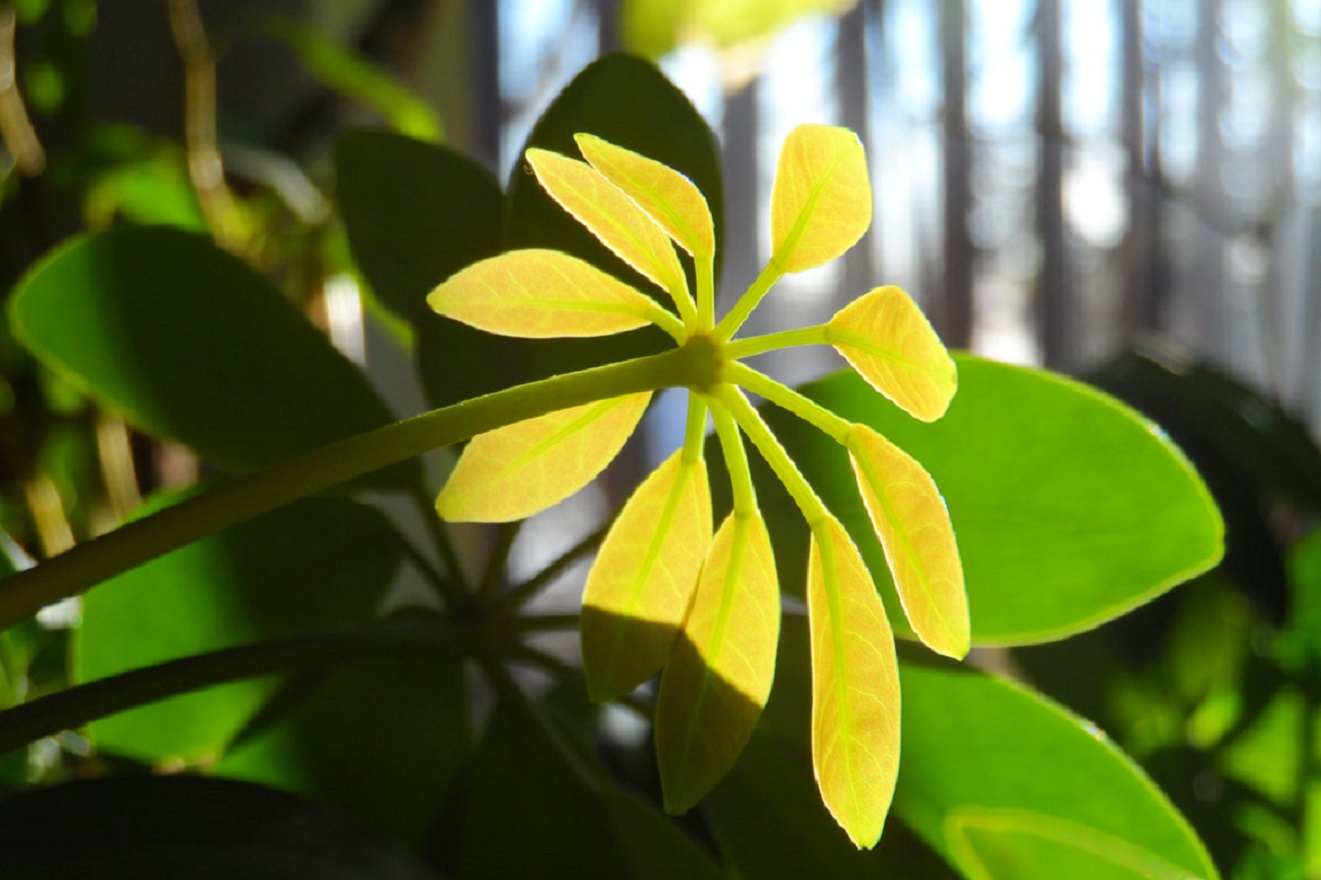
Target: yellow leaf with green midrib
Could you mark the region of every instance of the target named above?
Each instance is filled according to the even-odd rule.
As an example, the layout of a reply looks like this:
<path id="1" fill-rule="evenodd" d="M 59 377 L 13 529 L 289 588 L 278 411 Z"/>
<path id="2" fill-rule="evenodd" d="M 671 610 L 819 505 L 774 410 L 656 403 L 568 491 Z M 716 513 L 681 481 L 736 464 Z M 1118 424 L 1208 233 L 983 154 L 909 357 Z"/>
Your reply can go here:
<path id="1" fill-rule="evenodd" d="M 687 296 L 687 280 L 670 239 L 656 223 L 626 195 L 589 164 L 544 150 L 529 149 L 526 156 L 539 181 L 548 194 L 620 258 L 676 299 Z"/>
<path id="2" fill-rule="evenodd" d="M 655 301 L 581 260 L 559 251 L 539 249 L 516 250 L 475 263 L 452 276 L 428 294 L 427 304 L 438 313 L 488 332 L 525 338 L 586 337 L 612 334 L 667 320 L 666 314 Z"/>
<path id="3" fill-rule="evenodd" d="M 557 411 L 476 436 L 468 445 L 436 502 L 437 513 L 449 521 L 503 522 L 526 518 L 559 502 L 592 481 L 618 453 L 641 419 L 651 392 L 642 392 Z"/>
<path id="4" fill-rule="evenodd" d="M 709 258 L 715 250 L 714 227 L 707 200 L 689 178 L 666 165 L 591 135 L 579 134 L 574 137 L 586 160 L 613 184 L 631 198 L 682 247 L 695 258 Z"/>
<path id="5" fill-rule="evenodd" d="M 600 703 L 628 693 L 661 669 L 671 651 L 677 629 L 681 625 L 712 538 L 712 514 L 705 462 L 700 458 L 685 460 L 683 450 L 678 450 L 648 477 L 629 499 L 607 533 L 586 582 L 580 625 L 583 663 L 591 699 Z"/>
<path id="6" fill-rule="evenodd" d="M 957 390 L 957 371 L 953 359 L 919 308 L 900 287 L 886 286 L 874 289 L 838 311 L 826 325 L 826 339 L 870 385 L 916 418 L 929 422 L 941 418 Z"/>
<path id="7" fill-rule="evenodd" d="M 808 602 L 812 672 L 812 755 L 817 783 L 827 808 L 858 848 L 871 848 L 879 839 L 892 798 L 898 769 L 900 733 L 900 690 L 892 631 L 868 570 L 847 533 L 837 521 L 829 517 L 813 529 L 809 559 Z"/>
<path id="8" fill-rule="evenodd" d="M 656 707 L 655 742 L 666 811 L 684 813 L 706 795 L 734 764 L 756 725 L 771 689 L 779 631 L 779 590 L 769 535 L 760 514 L 726 517 L 711 544 L 685 623 L 663 673 Z"/>
<path id="9" fill-rule="evenodd" d="M 970 648 L 969 612 L 961 562 L 950 517 L 941 494 L 925 468 L 870 427 L 854 425 L 846 442 L 863 501 L 886 555 L 904 611 L 918 638 L 938 653 L 961 660 Z"/>
<path id="10" fill-rule="evenodd" d="M 772 241 L 772 262 L 784 272 L 796 272 L 821 265 L 843 254 L 861 238 L 870 224 L 872 209 L 871 192 L 866 157 L 862 144 L 854 133 L 844 128 L 819 125 L 803 125 L 791 131 L 781 150 L 771 199 Z"/>

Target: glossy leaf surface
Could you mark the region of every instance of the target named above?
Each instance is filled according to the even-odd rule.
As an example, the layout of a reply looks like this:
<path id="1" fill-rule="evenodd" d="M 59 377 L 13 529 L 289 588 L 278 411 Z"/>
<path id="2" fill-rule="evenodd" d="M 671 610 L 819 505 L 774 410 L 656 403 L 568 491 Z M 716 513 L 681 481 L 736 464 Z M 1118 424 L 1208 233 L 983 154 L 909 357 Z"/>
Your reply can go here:
<path id="1" fill-rule="evenodd" d="M 632 200 L 589 164 L 552 152 L 533 148 L 527 151 L 526 158 L 544 189 L 566 210 L 616 254 L 638 272 L 666 291 L 677 292 L 685 288 L 685 277 L 672 244 L 661 228 Z"/>
<path id="2" fill-rule="evenodd" d="M 847 419 L 871 426 L 926 467 L 945 499 L 958 542 L 967 587 L 973 644 L 1020 644 L 1047 641 L 1099 625 L 1214 565 L 1223 551 L 1223 525 L 1210 495 L 1183 455 L 1147 420 L 1100 392 L 1058 375 L 957 355 L 961 389 L 944 418 L 932 424 L 921 424 L 884 400 L 854 374 L 839 374 L 804 387 L 804 392 Z M 873 535 L 846 452 L 819 432 L 770 408 L 766 417 L 832 510 L 848 527 L 881 590 L 895 628 L 907 631 L 882 549 Z M 786 579 L 806 565 L 806 530 L 795 520 L 790 502 L 770 478 L 753 468 Z"/>
<path id="3" fill-rule="evenodd" d="M 957 390 L 958 378 L 954 362 L 922 312 L 903 290 L 894 286 L 878 287 L 858 298 L 835 314 L 827 325 L 827 339 L 869 384 L 914 417 L 929 422 L 941 418 Z"/>
<path id="4" fill-rule="evenodd" d="M 856 846 L 870 849 L 880 837 L 894 789 L 899 760 L 900 693 L 892 632 L 870 575 L 853 543 L 840 524 L 831 518 L 824 525 L 829 541 L 813 539 L 809 562 L 807 599 L 811 640 L 812 690 L 812 761 L 823 801 Z"/>
<path id="5" fill-rule="evenodd" d="M 1029 860 L 1068 856 L 1081 865 L 1093 864 L 1095 872 L 1068 876 L 1105 877 L 1116 856 L 1142 854 L 1138 863 L 1175 865 L 1188 878 L 1218 877 L 1200 842 L 1184 820 L 1152 782 L 1095 727 L 1022 688 L 965 667 L 905 662 L 900 668 L 904 698 L 903 728 L 904 756 L 894 810 L 936 849 L 955 859 L 966 857 L 971 818 L 984 827 L 989 817 L 1003 825 L 1004 817 L 1040 816 L 1012 838 L 992 843 L 982 827 L 973 830 L 977 852 L 989 858 L 1024 858 L 1013 877 L 1046 877 L 1056 863 Z M 1089 860 L 1082 855 L 1097 842 L 1112 839 L 1107 856 Z M 1061 828 L 1069 830 L 1065 847 L 1058 846 Z"/>
<path id="6" fill-rule="evenodd" d="M 78 655 L 79 679 L 90 680 L 166 660 L 266 638 L 344 626 L 370 619 L 403 555 L 402 539 L 379 511 L 346 500 L 309 498 L 188 546 L 118 576 L 86 595 Z M 100 748 L 151 763 L 174 756 L 191 760 L 213 758 L 272 690 L 269 680 L 248 680 L 185 695 L 96 721 L 90 728 Z"/>
<path id="7" fill-rule="evenodd" d="M 127 227 L 80 237 L 53 252 L 20 283 L 10 309 L 16 335 L 45 362 L 69 376 L 101 402 L 151 433 L 180 440 L 224 466 L 248 469 L 271 464 L 303 450 L 386 424 L 393 418 L 361 373 L 258 273 L 203 238 L 165 227 Z"/>
<path id="8" fill-rule="evenodd" d="M 655 719 L 656 749 L 667 813 L 683 813 L 696 804 L 728 771 L 748 741 L 771 691 L 779 629 L 779 594 L 773 551 L 761 516 L 730 516 L 724 521 L 710 546 L 689 612 L 661 680 Z"/>
<path id="9" fill-rule="evenodd" d="M 609 181 L 633 200 L 677 243 L 695 258 L 710 257 L 715 251 L 714 225 L 705 197 L 686 176 L 661 163 L 632 151 L 619 147 L 591 134 L 578 134 L 575 139 L 585 159 Z"/>
<path id="10" fill-rule="evenodd" d="M 872 204 L 867 162 L 863 146 L 854 133 L 844 128 L 818 125 L 802 125 L 790 132 L 783 145 L 777 167 L 771 202 L 772 241 L 772 262 L 784 272 L 797 272 L 826 263 L 841 255 L 860 239 L 871 222 Z"/>
<path id="11" fill-rule="evenodd" d="M 475 263 L 452 276 L 428 295 L 427 303 L 435 312 L 494 334 L 530 338 L 583 337 L 606 335 L 643 327 L 659 309 L 654 301 L 585 262 L 554 250 L 526 249 L 507 253 Z"/>
<path id="12" fill-rule="evenodd" d="M 548 508 L 584 487 L 616 456 L 641 419 L 651 392 L 642 392 L 562 410 L 479 435 L 468 444 L 435 505 L 441 518 L 453 521 L 503 522 L 521 519 Z"/>
<path id="13" fill-rule="evenodd" d="M 906 617 L 919 639 L 937 652 L 960 660 L 970 648 L 969 613 L 959 553 L 948 512 L 937 487 L 920 464 L 872 429 L 858 425 L 849 437 L 850 459 L 867 512 L 881 542 Z"/>
<path id="14" fill-rule="evenodd" d="M 609 529 L 586 581 L 580 625 L 584 669 L 591 698 L 599 703 L 627 694 L 659 671 L 670 653 L 676 632 L 681 625 L 712 538 L 712 517 L 709 487 L 704 460 L 685 461 L 680 449 L 646 478 L 629 499 Z"/>

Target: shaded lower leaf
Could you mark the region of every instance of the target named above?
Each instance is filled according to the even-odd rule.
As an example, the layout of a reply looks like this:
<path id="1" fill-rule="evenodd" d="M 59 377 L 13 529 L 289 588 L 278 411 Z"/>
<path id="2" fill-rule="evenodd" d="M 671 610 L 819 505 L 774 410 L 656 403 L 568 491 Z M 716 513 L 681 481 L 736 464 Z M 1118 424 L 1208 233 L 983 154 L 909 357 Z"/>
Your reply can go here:
<path id="1" fill-rule="evenodd" d="M 613 460 L 641 418 L 652 393 L 642 392 L 557 411 L 479 435 L 469 443 L 435 504 L 440 517 L 454 521 L 503 522 L 526 518 L 557 503 L 584 487 Z"/>
<path id="2" fill-rule="evenodd" d="M 812 671 L 812 761 L 822 797 L 831 813 L 859 848 L 871 848 L 879 839 L 892 798 L 899 761 L 900 693 L 892 632 L 870 576 L 850 537 L 836 520 L 829 518 L 813 536 L 808 575 L 808 602 Z"/>
<path id="3" fill-rule="evenodd" d="M 730 769 L 753 732 L 772 687 L 779 625 L 779 592 L 772 548 L 761 516 L 728 516 L 712 541 L 684 624 L 662 676 L 655 717 L 656 749 L 667 813 L 682 813 L 697 803 Z"/>
<path id="4" fill-rule="evenodd" d="M 600 703 L 626 694 L 657 673 L 665 663 L 689 603 L 712 536 L 712 518 L 705 460 L 687 460 L 680 449 L 655 470 L 634 492 L 610 528 L 586 581 L 580 627 L 584 668 L 591 698 Z"/>

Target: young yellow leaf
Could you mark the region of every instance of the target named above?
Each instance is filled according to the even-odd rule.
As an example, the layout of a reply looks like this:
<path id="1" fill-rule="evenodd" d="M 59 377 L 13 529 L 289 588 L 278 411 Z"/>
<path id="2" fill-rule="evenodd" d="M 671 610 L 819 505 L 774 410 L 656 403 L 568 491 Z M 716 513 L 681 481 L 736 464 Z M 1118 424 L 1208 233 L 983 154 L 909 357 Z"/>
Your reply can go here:
<path id="1" fill-rule="evenodd" d="M 899 286 L 878 287 L 858 298 L 835 314 L 827 325 L 826 338 L 869 384 L 911 415 L 923 421 L 935 421 L 943 415 L 957 389 L 957 373 L 954 361 L 922 312 Z"/>
<path id="2" fill-rule="evenodd" d="M 651 392 L 641 392 L 561 410 L 481 434 L 471 440 L 435 503 L 440 518 L 452 521 L 505 522 L 525 518 L 554 505 L 592 481 L 618 453 L 641 419 Z"/>
<path id="3" fill-rule="evenodd" d="M 590 698 L 600 703 L 628 693 L 663 668 L 694 590 L 703 560 L 712 539 L 712 514 L 705 462 L 700 458 L 686 461 L 679 449 L 636 489 L 610 528 L 587 579 L 580 622 L 583 662 Z"/>
<path id="4" fill-rule="evenodd" d="M 427 304 L 438 313 L 492 333 L 525 338 L 582 337 L 607 335 L 638 328 L 651 321 L 659 323 L 674 319 L 650 298 L 581 260 L 559 251 L 541 249 L 515 250 L 465 267 L 428 294 Z"/>
<path id="5" fill-rule="evenodd" d="M 588 134 L 577 134 L 575 139 L 583 155 L 592 166 L 614 185 L 631 198 L 681 246 L 695 258 L 709 258 L 715 250 L 714 227 L 707 201 L 695 184 L 683 174 L 664 164 Z"/>
<path id="6" fill-rule="evenodd" d="M 827 808 L 858 848 L 870 848 L 878 842 L 892 798 L 898 769 L 900 737 L 900 690 L 892 631 L 869 572 L 849 536 L 837 521 L 830 517 L 813 532 L 809 559 L 808 602 L 812 674 L 812 752 L 816 780 Z M 825 540 L 818 539 L 824 529 Z"/>
<path id="7" fill-rule="evenodd" d="M 688 296 L 686 277 L 672 243 L 663 230 L 632 200 L 589 164 L 551 152 L 534 148 L 527 151 L 527 158 L 543 188 L 568 212 L 625 262 L 666 291 L 677 301 Z"/>
<path id="8" fill-rule="evenodd" d="M 711 544 L 687 617 L 662 676 L 655 716 L 655 741 L 666 811 L 674 815 L 690 809 L 723 778 L 745 746 L 756 725 L 771 690 L 779 630 L 779 590 L 769 535 L 760 514 L 726 517 Z"/>
<path id="9" fill-rule="evenodd" d="M 788 274 L 824 264 L 843 254 L 862 237 L 871 222 L 872 202 L 867 163 L 863 146 L 854 133 L 844 128 L 819 125 L 802 125 L 790 132 L 782 147 L 772 193 L 772 263 Z"/>
<path id="10" fill-rule="evenodd" d="M 855 475 L 867 510 L 884 549 L 905 614 L 918 637 L 936 652 L 961 660 L 970 648 L 969 612 L 961 562 L 949 514 L 934 481 L 919 463 L 871 428 L 855 424 L 847 442 Z"/>

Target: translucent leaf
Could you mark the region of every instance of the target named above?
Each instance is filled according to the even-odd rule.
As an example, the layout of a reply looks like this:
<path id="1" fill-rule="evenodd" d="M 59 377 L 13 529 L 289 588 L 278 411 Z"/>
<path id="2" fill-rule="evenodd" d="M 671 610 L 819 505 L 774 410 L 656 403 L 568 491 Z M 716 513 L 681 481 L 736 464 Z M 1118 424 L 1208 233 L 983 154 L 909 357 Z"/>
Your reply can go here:
<path id="1" fill-rule="evenodd" d="M 592 481 L 618 453 L 642 417 L 651 392 L 640 392 L 554 412 L 476 436 L 467 446 L 436 503 L 437 514 L 449 521 L 503 522 L 526 518 L 559 502 Z"/>
<path id="2" fill-rule="evenodd" d="M 883 546 L 904 611 L 917 636 L 933 650 L 950 657 L 963 658 L 970 648 L 970 622 L 962 569 L 957 544 L 946 506 L 932 478 L 919 463 L 872 429 L 856 425 L 848 441 L 852 464 L 868 514 Z"/>
<path id="3" fill-rule="evenodd" d="M 714 225 L 706 199 L 689 178 L 664 164 L 589 134 L 578 134 L 575 139 L 586 160 L 611 183 L 631 198 L 681 246 L 694 257 L 711 257 L 715 248 Z"/>
<path id="4" fill-rule="evenodd" d="M 554 250 L 528 249 L 513 251 L 475 263 L 446 280 L 429 294 L 426 302 L 436 312 L 494 334 L 527 338 L 581 337 L 608 335 L 644 326 L 660 309 L 653 300 L 578 258 Z"/>
<path id="5" fill-rule="evenodd" d="M 527 151 L 527 158 L 543 188 L 569 213 L 585 226 L 616 254 L 640 273 L 673 295 L 686 291 L 686 277 L 671 242 L 660 227 L 627 196 L 589 164 L 548 151 L 534 148 Z"/>
<path id="6" fill-rule="evenodd" d="M 901 288 L 894 286 L 878 287 L 858 298 L 835 314 L 827 326 L 827 339 L 869 384 L 916 418 L 929 422 L 941 418 L 957 390 L 958 378 L 954 361 L 922 312 Z"/>
<path id="7" fill-rule="evenodd" d="M 893 794 L 899 762 L 900 722 L 900 691 L 893 638 L 886 614 L 865 564 L 843 527 L 833 517 L 825 522 L 830 542 L 823 544 L 813 535 L 810 552 L 807 591 L 812 663 L 812 754 L 818 785 L 827 807 L 858 848 L 871 848 L 879 839 Z"/>
<path id="8" fill-rule="evenodd" d="M 844 128 L 818 125 L 803 125 L 792 130 L 782 146 L 772 194 L 772 261 L 785 272 L 797 272 L 823 264 L 841 255 L 860 239 L 871 223 L 872 203 L 867 164 L 863 146 L 854 133 Z"/>
<path id="9" fill-rule="evenodd" d="M 771 690 L 779 628 L 779 593 L 773 553 L 764 522 L 759 515 L 726 517 L 712 542 L 682 631 L 663 674 L 656 708 L 655 739 L 666 812 L 681 813 L 691 808 L 726 774 L 750 738 Z"/>
<path id="10" fill-rule="evenodd" d="M 712 538 L 712 514 L 706 467 L 702 459 L 686 461 L 679 450 L 651 474 L 631 496 L 607 534 L 586 582 L 581 620 L 582 655 L 589 693 L 594 701 L 603 702 L 628 693 L 662 669 L 686 611 Z"/>

